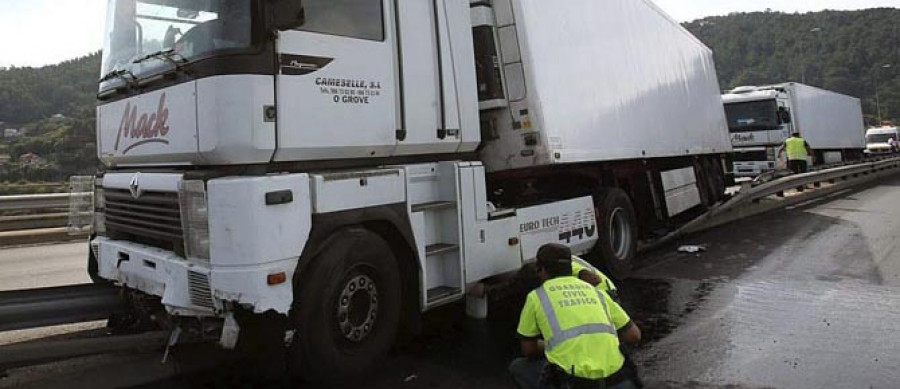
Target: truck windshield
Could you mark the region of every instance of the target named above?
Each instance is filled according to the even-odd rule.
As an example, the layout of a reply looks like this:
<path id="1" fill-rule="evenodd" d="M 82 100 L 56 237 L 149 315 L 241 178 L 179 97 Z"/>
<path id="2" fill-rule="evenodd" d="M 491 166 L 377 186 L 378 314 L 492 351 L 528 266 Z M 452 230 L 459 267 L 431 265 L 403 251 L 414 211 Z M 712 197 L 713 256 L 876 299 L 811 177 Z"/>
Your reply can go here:
<path id="1" fill-rule="evenodd" d="M 777 105 L 775 100 L 731 103 L 725 105 L 726 114 L 728 121 L 728 125 L 731 132 L 750 131 L 765 129 L 773 129 L 778 127 L 776 112 L 777 112 Z"/>
<path id="2" fill-rule="evenodd" d="M 867 143 L 871 144 L 876 143 L 887 143 L 890 138 L 895 136 L 894 134 L 886 133 L 884 134 L 870 134 L 866 136 Z"/>
<path id="3" fill-rule="evenodd" d="M 219 50 L 248 48 L 251 44 L 251 0 L 109 0 L 102 64 L 102 75 L 109 75 L 115 72 L 130 73 L 137 77 L 158 71 L 165 66 L 171 66 L 172 61 L 185 62 L 194 60 Z"/>

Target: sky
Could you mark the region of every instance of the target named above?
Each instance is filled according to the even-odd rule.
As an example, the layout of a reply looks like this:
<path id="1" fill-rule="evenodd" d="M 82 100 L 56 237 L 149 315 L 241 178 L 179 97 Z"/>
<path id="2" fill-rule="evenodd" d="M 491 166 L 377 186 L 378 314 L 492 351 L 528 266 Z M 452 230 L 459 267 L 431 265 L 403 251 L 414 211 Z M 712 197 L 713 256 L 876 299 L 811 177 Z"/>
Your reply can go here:
<path id="1" fill-rule="evenodd" d="M 42 66 L 81 56 L 100 49 L 102 45 L 106 0 L 0 0 L 0 67 L 17 66 Z M 763 11 L 769 8 L 776 11 L 791 12 L 806 12 L 826 9 L 845 10 L 879 7 L 900 7 L 900 0 L 653 0 L 678 21 L 689 21 L 707 16 L 724 15 L 733 12 Z"/>

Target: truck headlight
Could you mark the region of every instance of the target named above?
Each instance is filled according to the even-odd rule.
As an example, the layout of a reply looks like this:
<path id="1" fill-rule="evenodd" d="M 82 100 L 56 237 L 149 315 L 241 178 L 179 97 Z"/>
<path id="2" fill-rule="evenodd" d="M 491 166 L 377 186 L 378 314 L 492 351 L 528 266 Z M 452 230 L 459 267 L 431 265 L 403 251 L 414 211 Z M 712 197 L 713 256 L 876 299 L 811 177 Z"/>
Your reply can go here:
<path id="1" fill-rule="evenodd" d="M 98 178 L 98 182 L 94 188 L 94 204 L 93 227 L 93 232 L 98 235 L 105 236 L 106 232 L 105 219 L 105 192 Z"/>
<path id="2" fill-rule="evenodd" d="M 185 253 L 186 258 L 208 261 L 210 256 L 208 212 L 205 183 L 203 181 L 187 180 L 181 182 L 179 186 L 179 202 L 184 235 Z"/>

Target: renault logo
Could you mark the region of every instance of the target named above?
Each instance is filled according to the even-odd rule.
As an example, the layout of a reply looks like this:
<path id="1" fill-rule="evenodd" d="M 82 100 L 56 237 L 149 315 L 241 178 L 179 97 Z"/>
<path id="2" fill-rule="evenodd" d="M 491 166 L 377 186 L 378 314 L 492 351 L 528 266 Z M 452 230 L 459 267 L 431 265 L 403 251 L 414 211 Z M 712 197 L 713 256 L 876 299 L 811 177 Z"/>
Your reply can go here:
<path id="1" fill-rule="evenodd" d="M 140 173 L 136 173 L 133 177 L 130 183 L 129 188 L 131 196 L 136 200 L 141 196 L 142 192 L 140 185 L 139 179 L 140 177 Z"/>

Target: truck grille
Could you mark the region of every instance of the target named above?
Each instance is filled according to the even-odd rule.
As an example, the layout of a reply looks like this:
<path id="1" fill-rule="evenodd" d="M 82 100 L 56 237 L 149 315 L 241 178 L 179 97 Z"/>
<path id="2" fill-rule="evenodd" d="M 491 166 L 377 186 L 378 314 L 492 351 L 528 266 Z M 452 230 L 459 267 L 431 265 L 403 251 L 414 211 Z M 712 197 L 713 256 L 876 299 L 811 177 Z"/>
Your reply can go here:
<path id="1" fill-rule="evenodd" d="M 105 220 L 107 235 L 112 239 L 127 240 L 175 252 L 179 255 L 184 256 L 184 238 L 178 197 L 177 193 L 157 192 L 145 192 L 137 199 L 133 198 L 128 190 L 105 189 Z"/>
<path id="2" fill-rule="evenodd" d="M 200 307 L 214 309 L 214 305 L 208 276 L 204 274 L 192 271 L 188 271 L 188 284 L 191 304 Z"/>
<path id="3" fill-rule="evenodd" d="M 759 151 L 738 151 L 734 153 L 733 158 L 734 162 L 763 162 L 769 160 L 769 153 L 765 150 L 761 150 Z"/>

